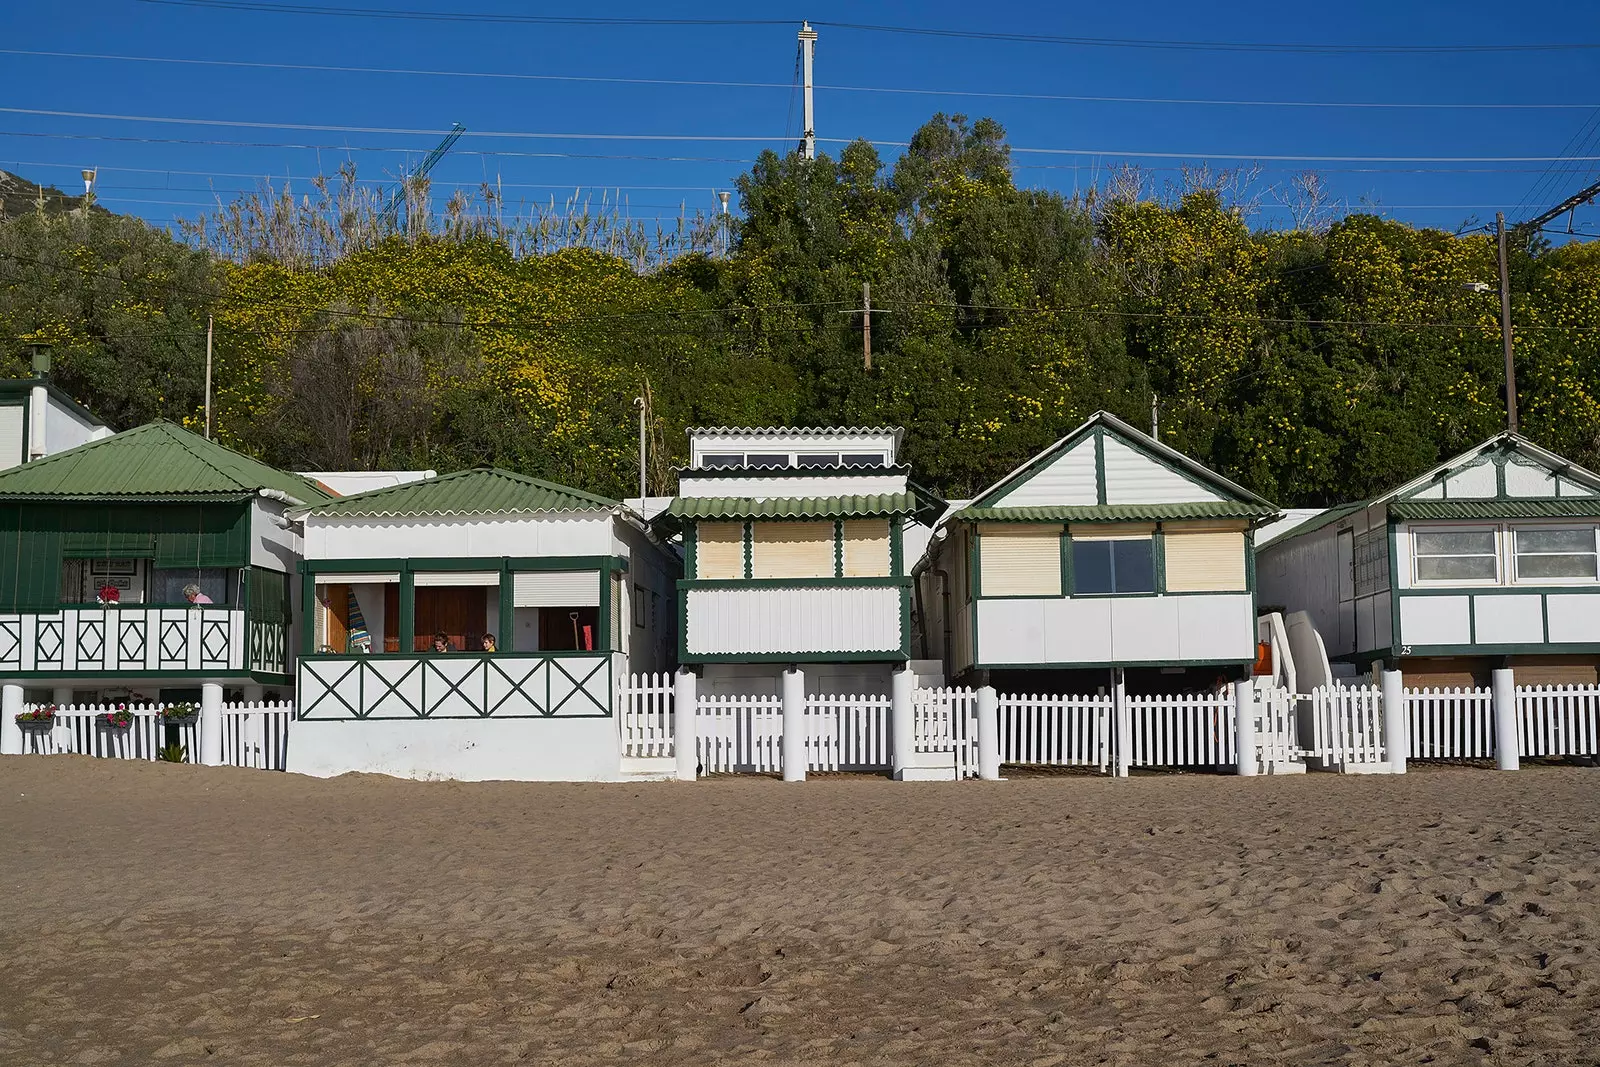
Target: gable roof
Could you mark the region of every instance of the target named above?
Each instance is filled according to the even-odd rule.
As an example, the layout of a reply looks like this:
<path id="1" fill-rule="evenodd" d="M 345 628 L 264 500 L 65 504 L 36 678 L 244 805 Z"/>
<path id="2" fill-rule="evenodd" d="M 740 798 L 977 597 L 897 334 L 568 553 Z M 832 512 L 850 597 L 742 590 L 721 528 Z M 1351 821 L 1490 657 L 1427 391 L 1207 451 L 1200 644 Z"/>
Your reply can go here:
<path id="1" fill-rule="evenodd" d="M 1010 472 L 977 496 L 962 515 L 981 510 L 1012 510 L 1003 504 L 1005 496 L 1098 431 L 1108 432 L 1127 446 L 1174 470 L 1181 476 L 1211 490 L 1233 502 L 1249 506 L 1240 516 L 1275 514 L 1279 510 L 1271 502 L 1215 472 L 1182 453 L 1143 433 L 1109 412 L 1097 411 L 1089 419 L 1049 447 Z"/>
<path id="2" fill-rule="evenodd" d="M 282 493 L 298 505 L 332 499 L 332 494 L 313 480 L 272 467 L 169 422 L 157 421 L 0 472 L 0 500 L 152 501 L 185 502 L 236 500 L 267 490 Z"/>
<path id="3" fill-rule="evenodd" d="M 465 515 L 506 515 L 557 512 L 615 511 L 623 508 L 622 502 L 499 468 L 480 466 L 432 478 L 379 488 L 297 510 L 294 514 L 333 518 Z"/>

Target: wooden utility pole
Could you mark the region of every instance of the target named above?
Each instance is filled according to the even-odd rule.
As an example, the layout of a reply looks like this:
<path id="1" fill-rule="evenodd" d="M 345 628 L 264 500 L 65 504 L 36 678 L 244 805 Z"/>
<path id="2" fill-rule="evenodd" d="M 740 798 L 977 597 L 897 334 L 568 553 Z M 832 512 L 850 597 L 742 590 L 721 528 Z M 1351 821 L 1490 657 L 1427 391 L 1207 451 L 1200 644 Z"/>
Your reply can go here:
<path id="1" fill-rule="evenodd" d="M 212 385 L 213 316 L 208 313 L 204 393 L 205 438 L 210 441 L 212 434 L 211 399 Z"/>
<path id="2" fill-rule="evenodd" d="M 870 282 L 863 282 L 863 346 L 864 368 L 870 371 L 872 367 L 871 334 L 871 315 Z"/>
<path id="3" fill-rule="evenodd" d="M 1518 432 L 1518 419 L 1513 349 L 1513 341 L 1507 254 L 1507 241 L 1504 212 L 1497 212 L 1496 226 L 1498 253 L 1499 287 L 1501 329 L 1504 349 L 1507 428 L 1512 433 Z"/>
<path id="4" fill-rule="evenodd" d="M 648 381 L 642 383 L 640 396 L 636 402 L 639 410 L 638 439 L 639 471 L 639 493 L 641 500 L 641 510 L 644 506 L 643 499 L 647 497 L 647 427 L 649 420 L 650 399 Z"/>

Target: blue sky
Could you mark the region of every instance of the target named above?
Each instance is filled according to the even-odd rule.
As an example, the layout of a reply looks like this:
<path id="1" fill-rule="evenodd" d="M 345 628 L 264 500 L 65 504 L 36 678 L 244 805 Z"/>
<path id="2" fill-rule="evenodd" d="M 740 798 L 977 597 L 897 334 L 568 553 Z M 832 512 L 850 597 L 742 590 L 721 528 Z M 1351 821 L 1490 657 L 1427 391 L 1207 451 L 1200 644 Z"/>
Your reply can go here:
<path id="1" fill-rule="evenodd" d="M 1551 165 L 1543 162 L 1401 162 L 1274 160 L 1265 157 L 1559 157 L 1600 106 L 1600 49 L 1485 53 L 1321 54 L 1069 46 L 872 32 L 828 23 L 857 23 L 1104 38 L 1406 46 L 1600 42 L 1600 5 L 1529 1 L 1507 22 L 1502 4 L 1351 0 L 1336 7 L 1249 2 L 1209 5 L 1153 0 L 1138 5 L 825 3 L 737 8 L 616 2 L 591 12 L 600 17 L 781 19 L 781 25 L 711 26 L 532 25 L 342 17 L 117 0 L 84 0 L 70 5 L 8 4 L 0 12 L 0 50 L 543 76 L 512 79 L 191 65 L 0 53 L 1 107 L 100 114 L 420 131 L 389 133 L 190 125 L 0 112 L 0 167 L 76 192 L 79 167 L 99 166 L 103 204 L 159 222 L 193 215 L 266 177 L 301 179 L 354 158 L 363 178 L 388 179 L 428 150 L 453 120 L 473 131 L 433 173 L 436 193 L 499 179 L 509 202 L 620 195 L 636 218 L 715 209 L 716 197 L 764 146 L 783 148 L 800 123 L 793 85 L 799 18 L 818 21 L 818 85 L 1000 94 L 989 98 L 818 88 L 819 147 L 836 154 L 834 138 L 903 141 L 936 110 L 996 117 L 1010 132 L 1018 185 L 1081 190 L 1124 161 L 1147 167 L 1154 182 L 1176 181 L 1181 166 L 1240 167 L 1260 159 L 1258 226 L 1285 224 L 1271 189 L 1301 170 L 1319 170 L 1338 201 L 1449 230 L 1505 209 L 1513 222 L 1574 192 L 1600 171 L 1600 163 L 1562 164 L 1532 205 L 1524 203 Z M 1021 94 L 1247 101 L 1564 105 L 1560 108 L 1333 108 L 1023 99 Z M 349 5 L 390 10 L 572 15 L 591 10 L 488 0 L 348 0 Z M 555 80 L 563 77 L 765 83 L 771 88 Z M 1600 206 L 1579 210 L 1577 227 L 1600 233 Z M 479 136 L 485 133 L 592 135 L 580 138 Z M 644 135 L 760 140 L 645 140 Z M 151 140 L 252 142 L 253 147 Z"/>

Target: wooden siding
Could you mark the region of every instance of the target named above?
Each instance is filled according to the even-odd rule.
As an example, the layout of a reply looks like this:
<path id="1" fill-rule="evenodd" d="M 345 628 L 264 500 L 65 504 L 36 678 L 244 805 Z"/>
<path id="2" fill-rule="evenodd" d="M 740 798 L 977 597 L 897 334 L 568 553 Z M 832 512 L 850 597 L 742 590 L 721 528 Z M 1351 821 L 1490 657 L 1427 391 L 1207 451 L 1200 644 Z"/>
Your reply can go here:
<path id="1" fill-rule="evenodd" d="M 695 524 L 695 577 L 713 579 L 732 579 L 745 577 L 744 556 L 744 524 L 740 522 L 700 522 Z"/>
<path id="2" fill-rule="evenodd" d="M 751 527 L 751 574 L 753 578 L 822 578 L 835 576 L 835 528 L 833 520 L 792 522 L 752 522 Z"/>
<path id="3" fill-rule="evenodd" d="M 687 591 L 685 645 L 690 656 L 740 654 L 885 653 L 886 659 L 902 651 L 901 614 L 901 589 L 893 586 L 874 587 L 758 588 L 691 589 Z"/>
<path id="4" fill-rule="evenodd" d="M 1106 503 L 1111 504 L 1150 503 L 1172 503 L 1221 500 L 1226 499 L 1216 492 L 1130 447 L 1109 434 L 1102 439 L 1106 493 Z"/>
<path id="5" fill-rule="evenodd" d="M 984 597 L 1018 596 L 1060 596 L 1062 588 L 1061 557 L 1061 531 L 1059 525 L 1039 524 L 984 524 L 979 528 L 980 591 Z"/>
<path id="6" fill-rule="evenodd" d="M 888 519 L 855 519 L 842 522 L 842 553 L 843 577 L 884 577 L 891 575 L 890 524 Z"/>
<path id="7" fill-rule="evenodd" d="M 1237 530 L 1199 529 L 1189 530 L 1169 529 L 1164 541 L 1166 589 L 1171 592 L 1242 591 L 1246 589 L 1246 547 L 1244 534 Z"/>

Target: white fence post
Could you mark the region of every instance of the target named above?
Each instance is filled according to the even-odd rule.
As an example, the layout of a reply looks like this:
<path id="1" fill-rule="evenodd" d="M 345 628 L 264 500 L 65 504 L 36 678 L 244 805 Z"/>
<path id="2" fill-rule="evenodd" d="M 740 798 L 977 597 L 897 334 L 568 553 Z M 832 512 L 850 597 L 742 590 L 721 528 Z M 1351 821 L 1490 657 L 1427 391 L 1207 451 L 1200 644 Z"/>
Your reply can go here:
<path id="1" fill-rule="evenodd" d="M 222 766 L 223 747 L 222 726 L 222 688 L 220 684 L 207 682 L 202 685 L 202 697 L 199 722 L 200 734 L 200 764 L 207 766 Z"/>
<path id="2" fill-rule="evenodd" d="M 1132 760 L 1132 718 L 1126 691 L 1124 671 L 1119 668 L 1113 668 L 1113 708 L 1115 728 L 1114 742 L 1115 746 L 1115 775 L 1121 777 L 1128 776 Z"/>
<path id="3" fill-rule="evenodd" d="M 1236 761 L 1237 773 L 1241 776 L 1253 776 L 1257 774 L 1257 756 L 1254 687 L 1250 680 L 1234 682 L 1234 708 L 1236 723 Z"/>
<path id="4" fill-rule="evenodd" d="M 1403 684 L 1403 673 L 1396 670 L 1384 670 L 1381 674 L 1383 713 L 1383 740 L 1391 773 L 1402 774 L 1406 772 L 1409 743 L 1406 700 Z"/>
<path id="5" fill-rule="evenodd" d="M 993 781 L 1000 779 L 1000 762 L 998 716 L 998 694 L 992 685 L 984 685 L 977 690 L 977 749 L 978 777 L 983 780 Z"/>
<path id="6" fill-rule="evenodd" d="M 892 674 L 890 735 L 892 747 L 892 772 L 897 779 L 901 777 L 905 769 L 914 762 L 914 712 L 913 708 L 915 676 L 911 669 L 899 669 Z"/>
<path id="7" fill-rule="evenodd" d="M 686 668 L 679 668 L 675 680 L 673 718 L 674 749 L 676 764 L 676 778 L 681 781 L 695 781 L 697 776 L 698 758 L 698 744 L 696 718 L 697 710 L 697 679 L 694 673 Z"/>
<path id="8" fill-rule="evenodd" d="M 805 711 L 805 675 L 797 667 L 784 670 L 782 677 L 782 700 L 781 767 L 783 780 L 787 782 L 805 781 L 807 765 Z"/>
<path id="9" fill-rule="evenodd" d="M 4 716 L 0 724 L 0 755 L 19 755 L 23 753 L 23 741 L 22 728 L 16 723 L 16 716 L 22 712 L 24 691 L 20 685 L 7 684 L 0 688 L 0 715 Z"/>
<path id="10" fill-rule="evenodd" d="M 1491 681 L 1496 763 L 1499 770 L 1517 771 L 1520 765 L 1516 710 L 1514 670 L 1507 668 L 1492 671 Z"/>

